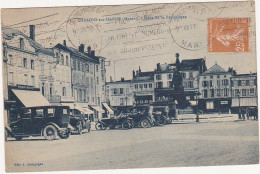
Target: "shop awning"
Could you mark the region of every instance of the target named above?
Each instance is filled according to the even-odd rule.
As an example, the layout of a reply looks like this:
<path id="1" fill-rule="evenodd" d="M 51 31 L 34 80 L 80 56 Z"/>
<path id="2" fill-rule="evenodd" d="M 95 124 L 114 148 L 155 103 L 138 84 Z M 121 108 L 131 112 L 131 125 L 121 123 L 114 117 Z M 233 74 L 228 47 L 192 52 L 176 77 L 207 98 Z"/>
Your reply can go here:
<path id="1" fill-rule="evenodd" d="M 239 107 L 239 102 L 240 104 L 240 106 L 257 106 L 257 98 L 253 97 L 251 98 L 240 98 L 240 102 L 238 98 L 233 98 L 232 101 L 232 107 Z"/>
<path id="2" fill-rule="evenodd" d="M 83 108 L 78 105 L 74 103 L 62 103 L 63 106 L 68 106 L 71 108 L 69 109 L 74 109 L 78 110 L 82 112 L 85 112 Z"/>
<path id="3" fill-rule="evenodd" d="M 96 105 L 91 105 L 92 108 L 97 111 L 103 113 L 105 112 L 102 108 Z"/>
<path id="4" fill-rule="evenodd" d="M 45 106 L 49 106 L 51 105 L 45 97 L 38 91 L 21 90 L 16 89 L 12 89 L 13 92 L 16 96 L 23 104 L 26 107 L 32 107 Z"/>
<path id="5" fill-rule="evenodd" d="M 87 108 L 83 108 L 85 114 L 92 114 L 95 113 L 91 110 Z"/>
<path id="6" fill-rule="evenodd" d="M 114 111 L 109 107 L 107 103 L 102 103 L 103 105 L 107 110 L 110 114 L 114 114 Z"/>

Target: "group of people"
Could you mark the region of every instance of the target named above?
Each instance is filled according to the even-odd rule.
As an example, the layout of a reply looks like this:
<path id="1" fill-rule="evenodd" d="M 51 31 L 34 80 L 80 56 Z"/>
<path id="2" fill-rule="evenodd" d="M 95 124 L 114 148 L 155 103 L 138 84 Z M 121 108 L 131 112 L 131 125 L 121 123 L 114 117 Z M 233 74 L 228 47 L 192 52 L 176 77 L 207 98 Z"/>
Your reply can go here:
<path id="1" fill-rule="evenodd" d="M 250 117 L 254 117 L 254 120 L 258 120 L 258 109 L 254 107 L 250 108 L 245 108 L 241 107 L 243 108 L 239 108 L 238 116 L 240 120 L 241 119 L 245 120 L 245 117 L 247 117 L 247 119 L 250 119 Z"/>

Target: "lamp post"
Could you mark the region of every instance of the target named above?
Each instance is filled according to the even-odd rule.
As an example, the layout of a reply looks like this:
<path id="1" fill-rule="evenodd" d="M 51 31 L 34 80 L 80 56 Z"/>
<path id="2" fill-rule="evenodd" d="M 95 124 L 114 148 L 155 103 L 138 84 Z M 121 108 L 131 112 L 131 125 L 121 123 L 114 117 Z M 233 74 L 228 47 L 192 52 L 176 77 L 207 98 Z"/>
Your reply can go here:
<path id="1" fill-rule="evenodd" d="M 239 110 L 238 115 L 239 119 L 241 119 L 241 112 L 240 99 L 240 92 L 239 90 L 237 94 L 238 94 Z"/>
<path id="2" fill-rule="evenodd" d="M 198 109 L 198 91 L 196 91 L 196 122 L 199 122 L 199 118 Z"/>

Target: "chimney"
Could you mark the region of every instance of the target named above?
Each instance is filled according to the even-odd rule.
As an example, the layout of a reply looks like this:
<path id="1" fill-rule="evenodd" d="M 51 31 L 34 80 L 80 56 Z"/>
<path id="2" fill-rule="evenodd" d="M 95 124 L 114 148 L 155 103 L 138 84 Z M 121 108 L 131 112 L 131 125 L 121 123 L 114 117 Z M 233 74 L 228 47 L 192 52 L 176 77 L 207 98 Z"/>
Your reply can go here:
<path id="1" fill-rule="evenodd" d="M 93 56 L 95 56 L 95 51 L 93 49 L 91 52 L 91 56 L 95 57 Z"/>
<path id="2" fill-rule="evenodd" d="M 87 49 L 89 56 L 91 53 L 91 47 L 89 46 L 88 45 Z"/>
<path id="3" fill-rule="evenodd" d="M 110 76 L 110 82 L 113 82 L 112 76 Z"/>
<path id="4" fill-rule="evenodd" d="M 141 73 L 141 69 L 139 65 L 139 73 Z"/>
<path id="5" fill-rule="evenodd" d="M 35 25 L 31 25 L 29 26 L 30 28 L 30 38 L 35 41 Z"/>
<path id="6" fill-rule="evenodd" d="M 133 72 L 133 78 L 135 78 L 135 71 L 133 70 L 132 74 Z"/>
<path id="7" fill-rule="evenodd" d="M 63 40 L 63 44 L 66 48 L 66 40 Z"/>
<path id="8" fill-rule="evenodd" d="M 80 44 L 79 48 L 79 52 L 82 52 L 83 54 L 84 50 L 84 44 Z"/>
<path id="9" fill-rule="evenodd" d="M 160 68 L 160 63 L 157 63 L 157 71 L 158 71 L 162 70 Z"/>

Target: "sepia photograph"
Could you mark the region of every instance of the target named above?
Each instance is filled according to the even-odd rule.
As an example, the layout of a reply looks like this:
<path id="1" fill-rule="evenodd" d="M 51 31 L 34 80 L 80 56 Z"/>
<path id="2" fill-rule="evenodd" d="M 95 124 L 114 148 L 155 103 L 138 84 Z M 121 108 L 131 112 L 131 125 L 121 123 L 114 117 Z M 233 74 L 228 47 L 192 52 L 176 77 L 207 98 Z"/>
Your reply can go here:
<path id="1" fill-rule="evenodd" d="M 259 137 L 256 32 L 255 1 L 212 1 L 210 2 L 185 2 L 102 5 L 7 8 L 1 8 L 2 101 L 3 105 L 3 131 L 5 172 L 37 172 L 153 168 L 246 165 L 259 165 Z"/>

